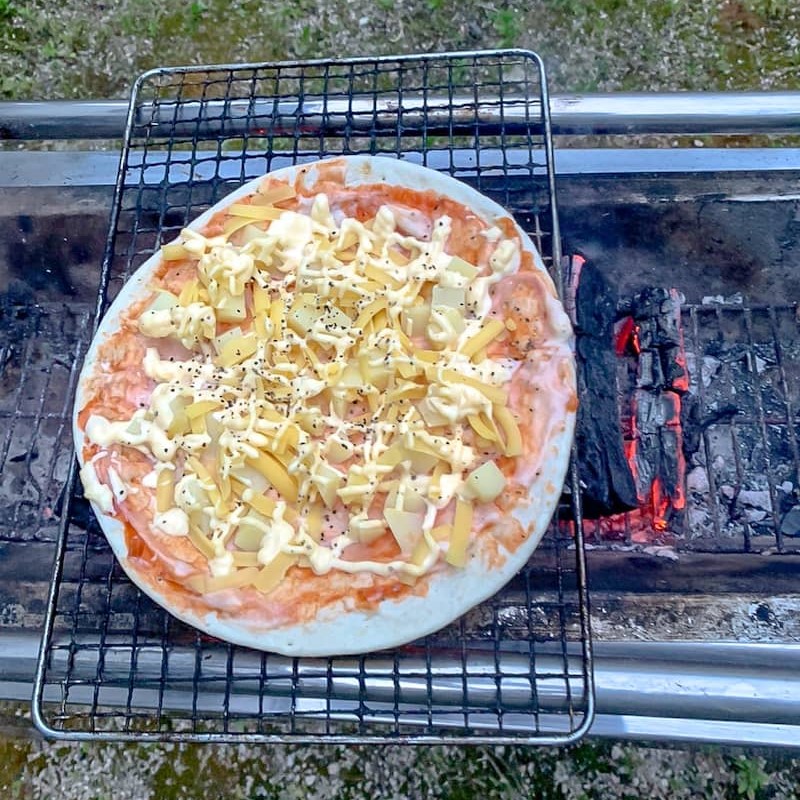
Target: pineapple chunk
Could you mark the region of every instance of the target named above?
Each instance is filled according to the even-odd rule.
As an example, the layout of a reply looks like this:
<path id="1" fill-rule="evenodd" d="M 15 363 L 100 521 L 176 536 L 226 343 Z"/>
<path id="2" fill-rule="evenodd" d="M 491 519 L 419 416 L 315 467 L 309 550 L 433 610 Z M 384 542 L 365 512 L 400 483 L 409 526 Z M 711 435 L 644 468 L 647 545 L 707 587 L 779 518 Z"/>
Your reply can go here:
<path id="1" fill-rule="evenodd" d="M 235 366 L 253 355 L 256 351 L 258 347 L 258 338 L 253 332 L 230 337 L 226 339 L 220 345 L 218 342 L 225 334 L 215 339 L 214 342 L 218 352 L 217 362 L 220 366 L 227 367 Z"/>
<path id="2" fill-rule="evenodd" d="M 465 482 L 466 487 L 472 496 L 482 502 L 490 502 L 501 494 L 506 485 L 506 478 L 497 466 L 494 461 L 487 461 L 469 474 Z"/>
<path id="3" fill-rule="evenodd" d="M 240 322 L 246 320 L 246 306 L 244 294 L 240 296 L 225 296 L 220 302 L 216 304 L 215 311 L 217 320 L 223 322 Z"/>
<path id="4" fill-rule="evenodd" d="M 474 266 L 459 257 L 454 256 L 446 269 L 449 271 L 456 273 L 467 279 L 468 282 L 473 280 L 478 275 L 478 269 Z"/>
<path id="5" fill-rule="evenodd" d="M 179 304 L 179 299 L 175 295 L 168 291 L 164 290 L 158 290 L 155 298 L 152 303 L 148 306 L 144 313 L 151 311 L 159 311 L 171 309 Z"/>
<path id="6" fill-rule="evenodd" d="M 337 493 L 344 481 L 344 475 L 334 468 L 322 462 L 311 477 L 312 481 L 317 488 L 326 506 L 330 508 L 337 502 Z"/>
<path id="7" fill-rule="evenodd" d="M 463 316 L 466 306 L 466 290 L 462 287 L 454 287 L 435 285 L 432 294 L 432 306 L 447 306 L 459 311 Z"/>
<path id="8" fill-rule="evenodd" d="M 312 330 L 315 322 L 319 318 L 320 313 L 313 303 L 311 304 L 300 304 L 293 307 L 289 313 L 287 318 L 288 326 L 298 335 L 304 337 L 308 336 Z"/>

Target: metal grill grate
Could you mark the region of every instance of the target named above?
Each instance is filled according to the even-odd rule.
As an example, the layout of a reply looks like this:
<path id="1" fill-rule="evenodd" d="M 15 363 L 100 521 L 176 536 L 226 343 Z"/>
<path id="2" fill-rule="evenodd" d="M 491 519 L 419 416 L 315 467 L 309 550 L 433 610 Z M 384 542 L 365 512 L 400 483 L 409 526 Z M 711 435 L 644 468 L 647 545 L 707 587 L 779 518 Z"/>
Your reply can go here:
<path id="1" fill-rule="evenodd" d="M 260 741 L 308 740 L 515 741 L 562 743 L 580 738 L 591 723 L 593 704 L 587 604 L 580 523 L 554 524 L 530 564 L 501 593 L 443 631 L 398 650 L 359 658 L 293 659 L 253 652 L 214 641 L 181 624 L 144 597 L 121 572 L 72 475 L 35 692 L 34 715 L 41 730 L 61 737 Z M 468 182 L 510 209 L 535 239 L 550 268 L 560 263 L 546 88 L 542 66 L 537 56 L 522 51 L 153 71 L 136 83 L 98 303 L 104 309 L 130 274 L 187 223 L 243 181 L 284 165 L 339 154 L 365 153 L 415 160 Z M 505 124 L 505 109 L 516 109 L 514 124 Z M 579 492 L 570 515 L 580 521 Z"/>

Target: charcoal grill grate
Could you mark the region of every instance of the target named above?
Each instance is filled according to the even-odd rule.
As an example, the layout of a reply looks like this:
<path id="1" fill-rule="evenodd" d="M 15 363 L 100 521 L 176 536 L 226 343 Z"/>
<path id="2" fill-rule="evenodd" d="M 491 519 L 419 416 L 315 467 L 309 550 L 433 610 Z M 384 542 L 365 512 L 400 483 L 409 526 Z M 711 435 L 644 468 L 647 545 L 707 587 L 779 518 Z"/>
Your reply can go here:
<path id="1" fill-rule="evenodd" d="M 563 743 L 579 738 L 590 726 L 594 707 L 579 491 L 569 516 L 578 523 L 554 524 L 530 565 L 502 592 L 443 631 L 398 650 L 358 658 L 292 659 L 254 652 L 212 640 L 175 620 L 132 586 L 113 557 L 75 479 L 72 469 L 34 697 L 34 719 L 45 734 L 65 738 L 237 741 L 469 741 Z M 135 269 L 193 218 L 244 181 L 281 166 L 333 155 L 363 153 L 416 160 L 469 182 L 510 209 L 536 241 L 548 265 L 559 280 L 560 257 L 546 83 L 541 61 L 532 52 L 503 52 L 160 70 L 143 75 L 135 85 L 98 299 L 101 312 Z M 504 108 L 529 109 L 513 125 L 504 123 Z"/>

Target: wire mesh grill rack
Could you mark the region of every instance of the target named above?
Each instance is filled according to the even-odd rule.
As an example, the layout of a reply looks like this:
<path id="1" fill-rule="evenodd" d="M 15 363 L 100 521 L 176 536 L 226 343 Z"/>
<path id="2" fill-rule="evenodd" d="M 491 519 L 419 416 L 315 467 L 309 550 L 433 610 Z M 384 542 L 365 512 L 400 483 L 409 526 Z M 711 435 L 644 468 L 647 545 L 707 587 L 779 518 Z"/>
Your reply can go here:
<path id="1" fill-rule="evenodd" d="M 76 482 L 73 466 L 58 545 L 58 554 L 34 696 L 34 720 L 47 735 L 67 738 L 235 741 L 468 741 L 564 743 L 578 739 L 592 723 L 593 695 L 579 492 L 572 491 L 572 508 L 562 508 L 531 563 L 502 592 L 446 629 L 401 649 L 356 658 L 294 659 L 250 651 L 213 640 L 180 623 L 138 591 L 117 564 Z M 534 239 L 557 278 L 560 260 L 546 82 L 540 58 L 529 52 L 507 51 L 444 55 L 157 70 L 140 77 L 134 89 L 96 311 L 101 313 L 133 271 L 193 218 L 244 181 L 284 165 L 336 155 L 362 153 L 415 160 L 470 183 L 511 210 Z M 505 124 L 505 110 L 515 108 L 514 124 Z"/>

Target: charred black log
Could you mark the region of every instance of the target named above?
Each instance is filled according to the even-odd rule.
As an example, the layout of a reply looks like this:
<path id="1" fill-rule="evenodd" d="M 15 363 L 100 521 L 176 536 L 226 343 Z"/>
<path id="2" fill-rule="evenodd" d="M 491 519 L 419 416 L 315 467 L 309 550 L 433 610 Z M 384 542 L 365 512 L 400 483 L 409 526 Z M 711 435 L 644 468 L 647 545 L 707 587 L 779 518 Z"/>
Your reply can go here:
<path id="1" fill-rule="evenodd" d="M 579 405 L 576 436 L 580 461 L 580 476 L 584 489 L 583 494 L 584 512 L 587 517 L 594 518 L 637 508 L 636 488 L 623 448 L 623 440 L 618 410 L 616 377 L 617 359 L 614 348 L 614 329 L 618 300 L 616 289 L 609 284 L 601 272 L 590 263 L 575 255 L 570 266 L 568 284 L 574 289 L 574 319 L 576 334 L 576 352 L 579 363 L 578 384 Z"/>

